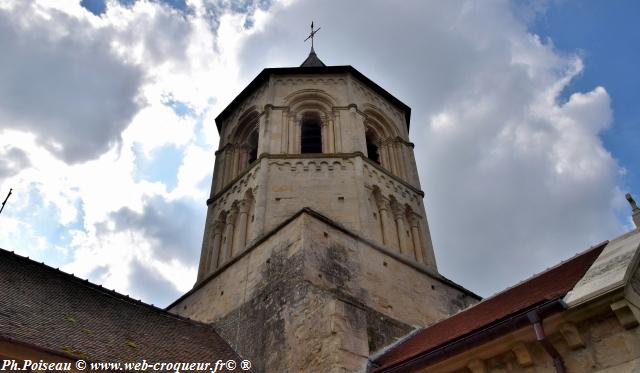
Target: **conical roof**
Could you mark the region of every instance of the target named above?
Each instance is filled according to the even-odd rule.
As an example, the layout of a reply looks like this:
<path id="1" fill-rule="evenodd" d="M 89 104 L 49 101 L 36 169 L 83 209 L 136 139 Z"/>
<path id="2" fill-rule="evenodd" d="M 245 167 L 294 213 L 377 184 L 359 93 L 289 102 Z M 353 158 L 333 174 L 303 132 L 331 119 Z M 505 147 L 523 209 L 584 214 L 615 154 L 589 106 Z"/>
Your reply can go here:
<path id="1" fill-rule="evenodd" d="M 309 56 L 305 59 L 305 61 L 299 66 L 302 67 L 324 67 L 326 66 L 317 56 L 312 46 Z"/>

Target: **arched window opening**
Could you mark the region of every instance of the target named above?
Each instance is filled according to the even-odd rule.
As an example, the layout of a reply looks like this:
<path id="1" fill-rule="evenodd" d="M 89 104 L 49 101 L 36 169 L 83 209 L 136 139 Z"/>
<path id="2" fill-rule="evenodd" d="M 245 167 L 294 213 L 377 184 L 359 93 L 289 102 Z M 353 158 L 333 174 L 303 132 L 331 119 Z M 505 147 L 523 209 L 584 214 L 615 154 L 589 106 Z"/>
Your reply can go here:
<path id="1" fill-rule="evenodd" d="M 320 119 L 316 116 L 304 117 L 301 124 L 301 153 L 322 153 L 322 138 L 321 123 Z"/>
<path id="2" fill-rule="evenodd" d="M 250 135 L 247 142 L 248 148 L 249 146 L 248 153 L 248 164 L 250 164 L 254 162 L 257 158 L 258 154 L 257 155 L 258 149 L 258 131 L 254 130 Z"/>
<path id="3" fill-rule="evenodd" d="M 366 139 L 367 155 L 369 159 L 376 163 L 380 164 L 379 158 L 378 145 L 376 144 L 376 140 L 377 140 L 375 135 L 371 130 L 367 130 L 365 134 Z"/>

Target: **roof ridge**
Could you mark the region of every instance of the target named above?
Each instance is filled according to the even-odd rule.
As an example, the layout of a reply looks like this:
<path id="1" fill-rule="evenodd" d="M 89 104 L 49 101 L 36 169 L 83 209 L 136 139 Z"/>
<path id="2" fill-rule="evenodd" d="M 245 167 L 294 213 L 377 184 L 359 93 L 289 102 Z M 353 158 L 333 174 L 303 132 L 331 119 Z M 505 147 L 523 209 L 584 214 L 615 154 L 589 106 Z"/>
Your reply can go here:
<path id="1" fill-rule="evenodd" d="M 127 302 L 133 305 L 150 309 L 165 316 L 194 324 L 206 326 L 212 328 L 212 325 L 195 320 L 169 312 L 168 310 L 161 308 L 153 304 L 146 303 L 141 300 L 133 298 L 127 295 L 94 283 L 86 279 L 81 278 L 72 273 L 66 272 L 48 265 L 43 262 L 39 262 L 30 258 L 5 249 L 0 247 L 0 256 L 5 255 L 11 256 L 19 260 L 36 265 L 46 270 L 62 276 L 77 283 L 82 286 L 124 302 Z"/>

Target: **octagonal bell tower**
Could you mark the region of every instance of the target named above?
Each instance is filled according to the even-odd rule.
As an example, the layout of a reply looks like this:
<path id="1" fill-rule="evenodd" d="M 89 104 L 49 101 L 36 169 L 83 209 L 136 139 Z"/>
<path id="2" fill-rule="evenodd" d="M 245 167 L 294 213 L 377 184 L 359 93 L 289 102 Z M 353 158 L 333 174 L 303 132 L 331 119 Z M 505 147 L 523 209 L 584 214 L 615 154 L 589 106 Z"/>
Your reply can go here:
<path id="1" fill-rule="evenodd" d="M 242 356 L 251 360 L 260 372 L 363 370 L 369 355 L 415 327 L 427 325 L 475 302 L 478 297 L 441 276 L 437 271 L 412 145 L 408 137 L 411 109 L 351 66 L 326 66 L 312 50 L 300 67 L 264 69 L 215 120 L 221 139 L 216 155 L 198 274 L 194 288 L 169 307 L 173 312 L 212 324 Z"/>

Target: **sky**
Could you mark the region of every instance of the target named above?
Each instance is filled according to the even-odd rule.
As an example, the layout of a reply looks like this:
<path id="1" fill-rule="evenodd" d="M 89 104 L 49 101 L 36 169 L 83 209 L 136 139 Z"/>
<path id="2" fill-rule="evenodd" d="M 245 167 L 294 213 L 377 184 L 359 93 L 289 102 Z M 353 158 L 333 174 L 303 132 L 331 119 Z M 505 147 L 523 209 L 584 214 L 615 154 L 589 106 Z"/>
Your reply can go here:
<path id="1" fill-rule="evenodd" d="M 439 270 L 443 275 L 486 297 L 633 227 L 624 193 L 632 191 L 640 198 L 640 105 L 636 105 L 640 77 L 635 68 L 640 58 L 638 20 L 640 5 L 634 1 L 521 0 L 361 1 L 85 0 L 0 0 L 0 198 L 14 188 L 0 219 L 0 246 L 106 287 L 163 307 L 191 288 L 195 280 L 218 134 L 213 119 L 264 67 L 298 66 L 309 53 L 305 39 L 312 19 L 320 28 L 314 49 L 327 65 L 352 65 L 412 108 L 411 131 Z"/>

